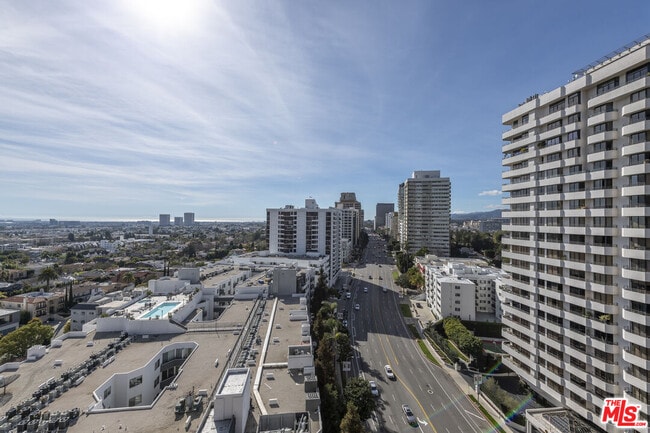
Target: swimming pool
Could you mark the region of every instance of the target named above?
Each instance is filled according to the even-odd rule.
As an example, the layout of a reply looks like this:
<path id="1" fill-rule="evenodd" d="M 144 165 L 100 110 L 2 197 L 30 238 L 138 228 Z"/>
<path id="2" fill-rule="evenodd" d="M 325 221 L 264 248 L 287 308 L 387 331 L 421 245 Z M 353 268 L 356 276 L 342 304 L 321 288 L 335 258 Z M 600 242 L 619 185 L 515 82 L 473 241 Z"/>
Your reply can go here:
<path id="1" fill-rule="evenodd" d="M 159 304 L 150 311 L 141 316 L 140 319 L 146 319 L 154 317 L 162 318 L 166 318 L 168 313 L 176 308 L 181 302 L 164 302 Z"/>

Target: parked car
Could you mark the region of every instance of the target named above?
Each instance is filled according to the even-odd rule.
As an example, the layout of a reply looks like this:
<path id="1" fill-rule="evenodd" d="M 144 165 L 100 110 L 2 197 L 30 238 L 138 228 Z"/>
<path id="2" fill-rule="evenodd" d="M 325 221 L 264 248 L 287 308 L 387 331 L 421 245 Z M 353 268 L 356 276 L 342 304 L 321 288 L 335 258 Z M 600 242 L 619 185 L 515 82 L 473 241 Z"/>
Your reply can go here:
<path id="1" fill-rule="evenodd" d="M 384 367 L 385 373 L 388 379 L 392 380 L 396 380 L 396 377 L 390 365 L 385 365 Z"/>
<path id="2" fill-rule="evenodd" d="M 408 405 L 404 404 L 402 407 L 404 413 L 408 424 L 412 425 L 413 426 L 417 426 L 417 422 L 415 417 L 412 411 Z"/>

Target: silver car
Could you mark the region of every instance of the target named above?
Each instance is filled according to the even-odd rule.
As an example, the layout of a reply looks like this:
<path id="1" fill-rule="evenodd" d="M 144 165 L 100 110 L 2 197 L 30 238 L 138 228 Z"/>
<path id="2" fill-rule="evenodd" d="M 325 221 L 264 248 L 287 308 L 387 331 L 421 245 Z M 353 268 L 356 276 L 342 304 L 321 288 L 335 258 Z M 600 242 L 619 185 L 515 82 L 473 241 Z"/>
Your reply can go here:
<path id="1" fill-rule="evenodd" d="M 404 404 L 402 407 L 404 413 L 408 424 L 413 425 L 411 426 L 417 425 L 417 422 L 415 417 L 412 411 L 408 405 Z"/>
<path id="2" fill-rule="evenodd" d="M 377 385 L 375 381 L 369 381 L 370 388 L 372 396 L 374 397 L 378 397 L 379 395 L 379 391 Z"/>

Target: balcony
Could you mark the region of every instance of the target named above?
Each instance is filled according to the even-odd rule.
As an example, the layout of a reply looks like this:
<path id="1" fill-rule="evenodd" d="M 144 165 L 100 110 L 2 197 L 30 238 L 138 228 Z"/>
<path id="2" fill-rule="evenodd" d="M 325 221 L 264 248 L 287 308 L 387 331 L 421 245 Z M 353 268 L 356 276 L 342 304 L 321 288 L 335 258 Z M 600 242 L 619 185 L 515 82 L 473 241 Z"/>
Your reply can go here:
<path id="1" fill-rule="evenodd" d="M 622 106 L 621 111 L 622 116 L 627 116 L 633 113 L 644 110 L 650 108 L 650 99 L 647 98 Z"/>
<path id="2" fill-rule="evenodd" d="M 650 305 L 650 291 L 643 291 L 630 289 L 626 287 L 622 291 L 622 295 L 623 299 L 640 303 Z"/>
<path id="3" fill-rule="evenodd" d="M 632 134 L 644 131 L 650 129 L 650 121 L 646 120 L 647 121 L 641 121 L 630 124 L 622 127 L 621 130 L 621 136 L 628 136 Z"/>
<path id="4" fill-rule="evenodd" d="M 620 370 L 618 364 L 612 362 L 604 361 L 598 358 L 594 357 L 589 357 L 587 364 L 599 369 L 605 372 L 614 374 L 618 374 Z"/>
<path id="5" fill-rule="evenodd" d="M 650 194 L 650 185 L 637 185 L 635 186 L 629 186 L 621 188 L 621 196 L 629 196 L 642 195 L 646 195 Z"/>
<path id="6" fill-rule="evenodd" d="M 595 375 L 590 375 L 587 382 L 607 392 L 617 395 L 621 393 L 620 386 L 614 383 L 610 383 L 606 381 Z"/>
<path id="7" fill-rule="evenodd" d="M 648 281 L 650 277 L 650 272 L 639 271 L 630 269 L 625 267 L 622 269 L 621 276 L 624 278 L 632 279 L 640 281 Z"/>
<path id="8" fill-rule="evenodd" d="M 623 319 L 643 325 L 650 326 L 650 315 L 635 311 L 627 309 L 623 309 L 622 314 Z"/>
<path id="9" fill-rule="evenodd" d="M 587 155 L 587 162 L 590 163 L 597 161 L 612 159 L 616 158 L 617 156 L 617 150 L 607 150 L 609 151 L 604 151 L 592 153 Z"/>
<path id="10" fill-rule="evenodd" d="M 621 156 L 628 156 L 640 153 L 646 152 L 650 152 L 650 141 L 644 141 L 637 143 L 624 145 L 621 149 Z M 634 165 L 640 165 L 639 163 Z M 627 166 L 630 167 L 632 166 Z M 627 167 L 622 167 L 625 168 Z"/>
<path id="11" fill-rule="evenodd" d="M 623 339 L 627 342 L 636 344 L 643 347 L 650 347 L 650 335 L 646 335 L 644 336 L 636 334 L 624 328 L 622 334 Z"/>
<path id="12" fill-rule="evenodd" d="M 643 378 L 633 375 L 633 369 L 627 368 L 623 372 L 623 381 L 636 387 L 647 393 L 650 393 L 650 381 L 647 380 L 647 378 Z"/>
<path id="13" fill-rule="evenodd" d="M 588 118 L 587 122 L 587 126 L 590 127 L 605 122 L 618 120 L 620 114 L 615 109 L 611 111 L 597 114 Z"/>
<path id="14" fill-rule="evenodd" d="M 641 79 L 622 85 L 615 89 L 601 95 L 595 96 L 587 101 L 587 106 L 590 110 L 598 106 L 626 95 L 643 89 L 650 86 L 650 77 L 646 77 Z"/>
<path id="15" fill-rule="evenodd" d="M 645 359 L 639 356 L 633 354 L 625 350 L 623 353 L 623 360 L 629 363 L 637 366 L 641 368 L 646 370 L 650 370 L 650 359 Z"/>

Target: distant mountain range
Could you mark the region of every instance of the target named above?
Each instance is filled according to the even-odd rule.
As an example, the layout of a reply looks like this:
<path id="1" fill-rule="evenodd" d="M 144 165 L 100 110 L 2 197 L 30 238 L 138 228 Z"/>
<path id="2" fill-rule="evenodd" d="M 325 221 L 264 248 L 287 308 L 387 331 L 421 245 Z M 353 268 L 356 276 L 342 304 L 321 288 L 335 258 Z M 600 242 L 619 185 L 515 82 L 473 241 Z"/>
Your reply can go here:
<path id="1" fill-rule="evenodd" d="M 459 213 L 451 213 L 451 220 L 457 221 L 476 220 L 484 220 L 496 218 L 501 218 L 502 209 L 494 209 L 496 210 L 485 212 Z"/>

